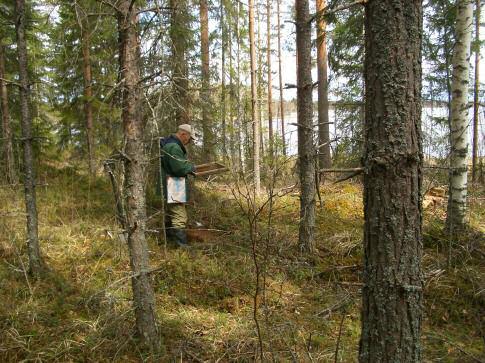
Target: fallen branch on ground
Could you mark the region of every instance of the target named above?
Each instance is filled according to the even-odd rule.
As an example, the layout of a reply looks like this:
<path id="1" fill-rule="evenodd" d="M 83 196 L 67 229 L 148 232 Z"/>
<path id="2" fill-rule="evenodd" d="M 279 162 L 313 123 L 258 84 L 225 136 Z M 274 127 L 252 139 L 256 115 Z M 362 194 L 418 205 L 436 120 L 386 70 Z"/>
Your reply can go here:
<path id="1" fill-rule="evenodd" d="M 352 303 L 352 296 L 351 294 L 347 294 L 344 298 L 335 304 L 317 313 L 316 316 L 323 317 L 325 317 L 338 310 L 342 308 L 347 306 L 351 301 Z"/>

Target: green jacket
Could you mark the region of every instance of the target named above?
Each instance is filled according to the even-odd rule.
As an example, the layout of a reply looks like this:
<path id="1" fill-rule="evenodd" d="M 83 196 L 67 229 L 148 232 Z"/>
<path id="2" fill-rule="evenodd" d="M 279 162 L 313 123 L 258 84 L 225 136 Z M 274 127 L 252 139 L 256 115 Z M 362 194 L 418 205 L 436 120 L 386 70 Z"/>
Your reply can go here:
<path id="1" fill-rule="evenodd" d="M 170 135 L 169 137 L 160 139 L 161 161 L 161 177 L 163 188 L 163 194 L 166 201 L 167 197 L 167 176 L 182 177 L 186 177 L 195 171 L 195 165 L 187 160 L 187 152 L 185 147 L 179 139 L 174 135 Z M 189 197 L 188 183 L 186 179 L 186 185 L 187 201 Z"/>

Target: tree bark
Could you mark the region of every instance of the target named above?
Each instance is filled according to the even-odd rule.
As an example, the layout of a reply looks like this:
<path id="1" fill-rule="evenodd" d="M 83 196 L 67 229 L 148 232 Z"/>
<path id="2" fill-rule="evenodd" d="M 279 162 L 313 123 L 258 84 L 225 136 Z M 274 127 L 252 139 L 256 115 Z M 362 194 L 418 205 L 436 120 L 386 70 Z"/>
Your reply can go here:
<path id="1" fill-rule="evenodd" d="M 445 34 L 443 35 L 444 41 L 445 66 L 446 72 L 446 78 L 447 98 L 448 116 L 447 120 L 449 128 L 451 128 L 451 108 L 452 88 L 451 84 L 450 65 L 451 60 L 449 55 L 452 54 L 451 47 L 452 49 L 451 41 L 449 38 L 449 34 L 445 30 Z M 451 132 L 449 138 L 451 146 Z"/>
<path id="2" fill-rule="evenodd" d="M 244 148 L 243 132 L 243 125 L 245 129 L 247 128 L 243 124 L 244 116 L 242 120 L 241 116 L 244 112 L 244 108 L 241 101 L 241 79 L 240 75 L 241 67 L 241 41 L 239 19 L 242 12 L 242 4 L 238 3 L 237 7 L 236 26 L 236 40 L 237 44 L 236 55 L 236 66 L 237 70 L 236 74 L 237 80 L 237 116 L 238 126 L 237 130 L 239 143 L 238 144 L 238 163 L 240 172 L 244 172 L 243 148 Z"/>
<path id="3" fill-rule="evenodd" d="M 481 50 L 480 41 L 480 29 L 481 7 L 480 0 L 475 0 L 475 31 L 476 37 L 475 41 L 476 45 L 475 54 L 475 71 L 474 94 L 474 106 L 473 129 L 472 161 L 472 182 L 475 182 L 477 179 L 478 157 L 478 140 L 479 118 L 479 103 L 480 81 L 480 48 Z"/>
<path id="4" fill-rule="evenodd" d="M 296 38 L 297 60 L 297 106 L 298 134 L 298 156 L 300 188 L 301 188 L 300 203 L 299 244 L 301 250 L 307 252 L 314 252 L 314 242 L 315 212 L 315 152 L 313 142 L 313 129 L 312 120 L 313 110 L 312 93 L 313 85 L 311 73 L 311 27 L 308 0 L 296 0 L 295 4 L 296 18 Z"/>
<path id="5" fill-rule="evenodd" d="M 274 144 L 273 135 L 272 102 L 272 85 L 271 62 L 271 8 L 271 4 L 270 0 L 266 0 L 267 20 L 267 75 L 268 79 L 267 90 L 268 112 L 268 120 L 269 154 L 272 161 L 274 151 L 273 148 Z"/>
<path id="6" fill-rule="evenodd" d="M 256 12 L 257 34 L 257 44 L 256 48 L 257 52 L 257 92 L 258 114 L 258 118 L 260 141 L 260 152 L 263 156 L 265 152 L 265 146 L 263 128 L 263 63 L 263 57 L 261 35 L 262 34 L 261 27 L 261 14 L 258 0 L 256 0 Z"/>
<path id="7" fill-rule="evenodd" d="M 211 104 L 210 79 L 209 56 L 209 42 L 208 19 L 208 9 L 207 0 L 200 0 L 200 16 L 201 38 L 201 61 L 202 65 L 201 69 L 202 79 L 202 90 L 201 94 L 202 102 L 202 121 L 203 143 L 203 154 L 206 155 L 208 160 L 214 160 L 214 139 L 212 125 L 210 118 Z"/>
<path id="8" fill-rule="evenodd" d="M 329 123 L 328 80 L 327 52 L 326 39 L 326 22 L 323 16 L 320 16 L 318 21 L 316 22 L 317 28 L 317 61 L 318 83 L 318 133 L 319 145 L 326 144 L 319 149 L 319 168 L 330 168 L 332 163 L 331 159 L 330 148 Z M 316 0 L 317 12 L 323 12 L 326 5 L 326 0 Z"/>
<path id="9" fill-rule="evenodd" d="M 260 194 L 260 128 L 258 117 L 258 110 L 256 76 L 256 58 L 255 51 L 254 28 L 254 7 L 253 0 L 248 0 L 249 14 L 249 30 L 250 52 L 251 89 L 251 120 L 253 127 L 253 161 L 254 183 L 254 192 L 256 195 Z"/>
<path id="10" fill-rule="evenodd" d="M 172 55 L 171 59 L 173 90 L 173 96 L 175 107 L 175 114 L 173 119 L 175 123 L 172 123 L 171 127 L 174 131 L 179 124 L 190 124 L 190 105 L 191 101 L 189 96 L 188 85 L 188 75 L 186 58 L 187 44 L 187 18 L 187 7 L 186 0 L 170 0 L 169 6 L 171 10 L 169 36 L 170 34 Z"/>
<path id="11" fill-rule="evenodd" d="M 278 36 L 277 34 L 278 40 L 278 55 L 279 77 L 279 81 L 280 103 L 280 108 L 281 130 L 283 155 L 287 156 L 286 155 L 286 148 L 285 131 L 284 108 L 283 90 L 282 75 L 282 67 L 281 44 L 281 27 L 280 20 L 281 16 L 280 11 L 280 6 L 281 0 L 277 0 L 277 16 Z"/>
<path id="12" fill-rule="evenodd" d="M 28 74 L 28 58 L 25 29 L 26 25 L 25 0 L 16 0 L 15 15 L 15 22 L 17 38 L 17 47 L 19 67 L 20 98 L 21 116 L 21 121 L 23 148 L 24 189 L 27 218 L 27 237 L 30 273 L 36 277 L 40 277 L 43 270 L 44 264 L 41 256 L 38 235 L 38 217 L 36 203 L 34 154 L 32 144 L 32 126 L 30 86 Z"/>
<path id="13" fill-rule="evenodd" d="M 228 18 L 231 20 L 231 24 L 228 28 L 228 44 L 229 54 L 228 52 L 229 60 L 229 101 L 228 99 L 229 107 L 229 129 L 230 157 L 231 165 L 234 166 L 236 165 L 236 150 L 235 129 L 236 127 L 234 119 L 234 97 L 235 93 L 234 86 L 234 80 L 233 73 L 234 75 L 233 54 L 233 36 L 232 23 L 234 20 L 234 14 Z"/>
<path id="14" fill-rule="evenodd" d="M 365 13 L 365 122 L 364 126 L 365 146 L 363 159 L 364 175 L 364 285 L 363 290 L 362 325 L 359 354 L 359 362 L 419 362 L 421 358 L 420 333 L 421 329 L 423 284 L 421 269 L 422 244 L 421 219 L 422 152 L 421 131 L 421 75 L 422 0 L 374 0 L 367 3 Z"/>
<path id="15" fill-rule="evenodd" d="M 13 149 L 13 137 L 10 120 L 10 114 L 8 100 L 8 96 L 7 83 L 3 80 L 6 78 L 4 45 L 2 40 L 0 37 L 0 94 L 2 114 L 2 127 L 3 149 L 3 155 L 5 162 L 5 174 L 8 183 L 13 184 L 17 183 L 18 179 L 15 164 Z"/>
<path id="16" fill-rule="evenodd" d="M 86 138 L 88 154 L 88 162 L 90 174 L 95 176 L 96 170 L 94 156 L 93 127 L 93 113 L 92 100 L 93 96 L 92 87 L 92 75 L 90 49 L 90 34 L 89 25 L 87 21 L 87 16 L 76 2 L 76 10 L 81 36 L 81 42 L 83 66 L 84 92 L 84 110 L 86 133 Z"/>
<path id="17" fill-rule="evenodd" d="M 467 176 L 468 130 L 468 105 L 469 65 L 473 12 L 473 0 L 457 0 L 457 12 L 455 36 L 455 45 L 453 49 L 452 95 L 451 106 L 450 140 L 451 144 L 449 183 L 449 193 L 447 213 L 447 228 L 452 233 L 464 229 L 466 225 L 466 220 Z"/>
<path id="18" fill-rule="evenodd" d="M 124 196 L 126 209 L 129 255 L 130 253 L 130 264 L 133 275 L 132 282 L 133 296 L 137 330 L 142 341 L 153 351 L 158 352 L 160 347 L 160 343 L 156 325 L 154 294 L 151 286 L 148 272 L 149 266 L 149 260 L 147 243 L 145 237 L 146 209 L 144 183 L 144 167 L 145 161 L 143 139 L 143 127 L 141 115 L 141 98 L 139 60 L 139 42 L 137 32 L 137 10 L 130 0 L 123 0 L 119 5 L 118 21 L 120 30 L 121 50 L 120 58 L 122 62 L 120 71 L 122 81 L 122 117 L 124 133 L 126 158 L 124 162 L 125 171 L 124 180 Z"/>
<path id="19" fill-rule="evenodd" d="M 222 107 L 221 114 L 222 136 L 222 153 L 225 160 L 227 156 L 226 147 L 226 101 L 226 82 L 225 84 L 226 76 L 226 64 L 225 59 L 226 37 L 226 29 L 224 21 L 225 10 L 224 5 L 224 0 L 220 0 L 220 17 L 221 39 L 221 109 Z"/>
<path id="20" fill-rule="evenodd" d="M 94 153 L 93 124 L 93 113 L 92 100 L 93 96 L 92 87 L 92 76 L 90 58 L 90 45 L 89 36 L 85 34 L 82 35 L 83 61 L 84 89 L 84 106 L 86 126 L 86 137 L 88 153 L 90 174 L 95 175 L 96 171 Z"/>

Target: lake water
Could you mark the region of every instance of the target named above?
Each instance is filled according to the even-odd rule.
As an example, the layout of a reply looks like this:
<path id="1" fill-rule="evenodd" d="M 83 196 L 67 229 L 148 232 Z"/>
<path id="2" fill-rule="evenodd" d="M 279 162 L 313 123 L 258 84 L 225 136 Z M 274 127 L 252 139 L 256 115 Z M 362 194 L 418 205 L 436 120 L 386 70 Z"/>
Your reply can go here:
<path id="1" fill-rule="evenodd" d="M 449 150 L 448 143 L 448 135 L 449 129 L 447 123 L 447 118 L 448 112 L 446 107 L 423 107 L 422 118 L 423 152 L 425 157 L 444 158 L 448 155 Z M 297 118 L 296 111 L 285 115 L 285 139 L 288 152 L 291 156 L 297 154 L 297 126 L 293 125 L 297 123 Z M 484 156 L 485 152 L 485 128 L 484 115 L 485 111 L 482 106 L 479 121 L 479 148 L 478 152 L 479 156 Z M 472 133 L 473 113 L 471 109 L 469 113 L 469 125 L 467 138 L 469 141 L 469 154 L 471 157 Z M 333 124 L 330 125 L 330 139 L 334 139 L 342 136 L 342 130 L 339 129 L 338 120 L 337 125 Z M 281 123 L 279 118 L 273 118 L 273 128 L 278 135 L 281 135 Z M 263 119 L 263 132 L 265 139 L 268 137 L 268 121 Z M 329 113 L 329 118 L 330 122 L 335 122 L 335 114 L 332 108 Z M 316 115 L 316 111 L 314 114 L 314 124 L 317 124 Z M 317 137 L 317 127 L 315 127 L 315 137 Z"/>

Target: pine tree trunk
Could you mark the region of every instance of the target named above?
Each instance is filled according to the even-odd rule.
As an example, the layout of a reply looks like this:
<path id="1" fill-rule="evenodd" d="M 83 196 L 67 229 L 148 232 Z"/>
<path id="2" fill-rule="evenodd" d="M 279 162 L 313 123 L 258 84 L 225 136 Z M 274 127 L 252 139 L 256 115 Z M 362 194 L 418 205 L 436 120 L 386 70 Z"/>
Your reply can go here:
<path id="1" fill-rule="evenodd" d="M 15 164 L 13 149 L 13 136 L 10 121 L 10 114 L 8 100 L 8 96 L 7 83 L 3 80 L 6 78 L 4 46 L 1 37 L 0 39 L 0 93 L 2 116 L 2 127 L 3 149 L 3 157 L 5 161 L 5 174 L 8 183 L 13 184 L 17 183 L 18 179 Z"/>
<path id="2" fill-rule="evenodd" d="M 222 153 L 225 160 L 227 156 L 226 147 L 226 100 L 226 85 L 225 81 L 226 77 L 225 51 L 226 45 L 225 23 L 224 14 L 225 12 L 223 0 L 221 0 L 220 5 L 220 17 L 221 39 L 221 109 L 222 107 L 221 114 L 222 136 Z"/>
<path id="3" fill-rule="evenodd" d="M 91 175 L 95 175 L 96 171 L 94 155 L 93 126 L 93 114 L 92 99 L 93 95 L 92 90 L 92 77 L 90 59 L 89 39 L 87 34 L 84 34 L 82 40 L 83 56 L 83 60 L 84 90 L 84 106 L 86 125 L 86 137 L 88 153 L 89 163 L 89 170 Z"/>
<path id="4" fill-rule="evenodd" d="M 209 43 L 208 20 L 208 9 L 207 0 L 200 0 L 200 16 L 201 38 L 201 61 L 202 65 L 201 69 L 202 79 L 202 90 L 201 94 L 202 102 L 202 120 L 203 142 L 203 153 L 207 158 L 207 160 L 214 160 L 214 138 L 211 120 L 210 118 L 211 102 L 210 82 L 209 53 Z"/>
<path id="5" fill-rule="evenodd" d="M 421 216 L 422 154 L 421 129 L 421 62 L 422 0 L 373 0 L 366 4 L 365 37 L 365 123 L 364 127 L 365 147 L 363 159 L 364 173 L 364 278 L 361 334 L 359 356 L 360 363 L 391 362 L 421 362 L 420 333 L 421 329 L 423 285 L 421 267 L 422 247 Z"/>
<path id="6" fill-rule="evenodd" d="M 450 139 L 451 145 L 449 185 L 449 195 L 447 213 L 447 228 L 452 233 L 464 229 L 466 225 L 467 174 L 468 134 L 468 106 L 469 66 L 473 14 L 473 0 L 457 0 L 457 12 L 455 38 L 456 42 L 453 51 L 452 95 L 451 106 L 451 118 Z"/>
<path id="7" fill-rule="evenodd" d="M 480 0 L 475 0 L 475 31 L 476 37 L 475 42 L 477 47 L 475 51 L 475 72 L 474 95 L 474 107 L 473 130 L 472 160 L 472 182 L 475 182 L 477 179 L 478 157 L 478 140 L 479 118 L 479 104 L 480 82 L 480 29 L 481 7 Z"/>
<path id="8" fill-rule="evenodd" d="M 327 57 L 326 34 L 326 20 L 321 16 L 317 23 L 317 60 L 318 82 L 318 127 L 319 145 L 325 144 L 325 146 L 319 148 L 319 168 L 331 168 L 330 142 L 329 129 L 329 112 L 328 89 L 328 74 Z M 326 5 L 325 0 L 316 0 L 317 11 L 322 11 Z"/>
<path id="9" fill-rule="evenodd" d="M 253 0 L 248 0 L 249 14 L 249 30 L 250 52 L 251 87 L 251 120 L 253 127 L 253 162 L 254 184 L 254 191 L 256 195 L 260 195 L 260 127 L 258 117 L 258 103 L 257 96 L 256 73 L 256 56 L 255 51 L 254 28 L 254 7 Z"/>
<path id="10" fill-rule="evenodd" d="M 169 35 L 170 34 L 172 55 L 171 60 L 174 104 L 175 112 L 173 120 L 170 126 L 173 131 L 178 125 L 185 124 L 190 124 L 190 99 L 188 89 L 188 74 L 186 58 L 187 44 L 186 34 L 187 28 L 187 7 L 186 0 L 170 0 L 170 7 L 171 11 Z"/>
<path id="11" fill-rule="evenodd" d="M 26 19 L 25 4 L 24 0 L 16 0 L 16 10 L 15 22 L 17 38 L 17 47 L 19 67 L 20 97 L 22 140 L 23 138 L 24 185 L 27 219 L 27 231 L 28 249 L 30 273 L 36 277 L 40 277 L 43 269 L 43 263 L 40 252 L 38 233 L 38 217 L 36 203 L 35 174 L 34 159 L 32 143 L 32 126 L 30 86 L 28 74 L 28 60 L 26 38 L 25 30 L 26 26 Z"/>
<path id="12" fill-rule="evenodd" d="M 255 126 L 247 116 L 251 111 L 251 118 L 252 116 L 252 112 L 251 108 L 252 104 L 252 98 L 249 94 L 249 91 L 245 91 L 245 99 L 243 117 L 245 136 L 244 134 L 245 144 L 245 163 L 244 174 L 252 169 L 254 173 L 254 151 L 253 153 L 254 145 L 254 128 Z M 256 181 L 255 183 L 254 189 L 256 189 Z M 255 173 L 253 177 L 255 180 Z M 258 169 L 259 167 L 259 161 L 258 163 Z M 259 160 L 259 154 L 258 157 Z"/>
<path id="13" fill-rule="evenodd" d="M 267 0 L 266 4 L 267 16 L 267 71 L 268 83 L 267 87 L 268 109 L 268 122 L 269 150 L 269 154 L 272 161 L 273 155 L 273 142 L 274 144 L 273 135 L 273 130 L 272 107 L 272 85 L 271 62 L 271 21 L 270 23 L 271 15 L 271 5 L 270 0 Z"/>
<path id="14" fill-rule="evenodd" d="M 86 133 L 86 138 L 88 154 L 88 160 L 90 175 L 95 175 L 96 171 L 94 156 L 93 131 L 93 114 L 92 99 L 93 95 L 92 88 L 92 74 L 91 67 L 90 44 L 90 40 L 89 25 L 87 21 L 87 17 L 84 12 L 76 2 L 76 11 L 79 23 L 81 35 L 81 42 L 83 66 L 84 92 L 84 110 Z"/>
<path id="15" fill-rule="evenodd" d="M 146 162 L 144 154 L 143 135 L 143 128 L 141 115 L 141 98 L 139 60 L 139 42 L 137 32 L 137 6 L 131 6 L 131 0 L 123 0 L 119 5 L 120 12 L 118 17 L 121 45 L 120 49 L 122 62 L 120 72 L 123 80 L 122 115 L 125 143 L 125 153 L 127 157 L 124 163 L 125 170 L 124 183 L 124 195 L 126 210 L 128 237 L 128 244 L 132 274 L 132 287 L 137 330 L 140 337 L 151 350 L 157 352 L 160 347 L 160 343 L 156 325 L 154 294 L 151 286 L 148 272 L 149 266 L 148 246 L 145 237 L 146 212 L 144 182 L 144 166 Z"/>
<path id="16" fill-rule="evenodd" d="M 228 102 L 229 106 L 229 126 L 230 160 L 232 166 L 236 165 L 236 146 L 235 133 L 234 110 L 234 82 L 233 75 L 234 71 L 233 60 L 233 51 L 232 53 L 233 45 L 233 37 L 232 22 L 234 19 L 233 15 L 231 19 L 231 24 L 228 30 L 229 68 L 229 98 Z"/>
<path id="17" fill-rule="evenodd" d="M 278 54 L 279 76 L 279 80 L 280 102 L 280 108 L 281 130 L 283 155 L 287 156 L 286 155 L 285 127 L 284 112 L 283 88 L 282 77 L 282 67 L 281 44 L 281 27 L 280 20 L 281 16 L 280 11 L 280 6 L 281 0 L 277 0 L 277 16 L 278 36 L 277 34 L 278 40 Z"/>
<path id="18" fill-rule="evenodd" d="M 244 144 L 243 135 L 243 119 L 240 118 L 243 113 L 243 109 L 241 99 L 241 85 L 240 70 L 241 61 L 240 57 L 241 49 L 241 41 L 239 21 L 241 12 L 242 5 L 240 2 L 237 6 L 236 27 L 236 40 L 237 44 L 236 57 L 236 66 L 237 70 L 236 74 L 237 80 L 237 118 L 238 141 L 239 139 L 238 148 L 238 163 L 240 172 L 244 172 L 243 151 Z"/>
<path id="19" fill-rule="evenodd" d="M 236 28 L 236 39 L 237 43 L 236 56 L 236 64 L 237 73 L 236 71 L 237 81 L 237 106 L 238 136 L 239 142 L 238 149 L 238 153 L 239 171 L 244 173 L 244 149 L 243 128 L 246 129 L 243 123 L 245 114 L 243 105 L 241 101 L 241 38 L 241 34 L 239 22 L 240 15 L 242 12 L 242 5 L 240 2 L 237 7 Z"/>
<path id="20" fill-rule="evenodd" d="M 296 0 L 295 4 L 296 18 L 297 74 L 297 109 L 298 131 L 298 156 L 300 188 L 301 188 L 300 203 L 299 244 L 301 250 L 307 252 L 314 252 L 314 242 L 315 212 L 315 166 L 314 153 L 312 116 L 313 112 L 312 91 L 313 87 L 312 83 L 311 68 L 311 26 L 309 12 L 309 0 Z"/>
<path id="21" fill-rule="evenodd" d="M 263 57 L 261 35 L 262 34 L 261 27 L 261 15 L 258 0 L 254 0 L 256 1 L 256 12 L 257 34 L 257 44 L 256 48 L 257 52 L 257 67 L 256 65 L 257 73 L 257 92 L 258 114 L 258 118 L 260 141 L 260 153 L 264 156 L 265 150 L 264 136 L 263 129 L 263 103 L 262 105 L 263 97 Z"/>

